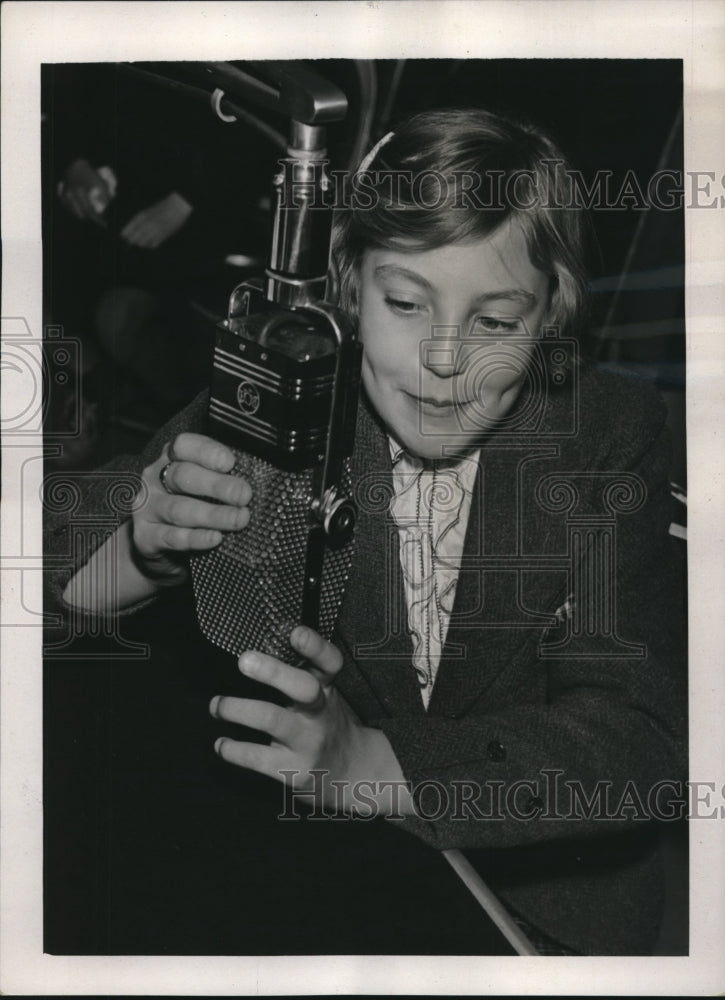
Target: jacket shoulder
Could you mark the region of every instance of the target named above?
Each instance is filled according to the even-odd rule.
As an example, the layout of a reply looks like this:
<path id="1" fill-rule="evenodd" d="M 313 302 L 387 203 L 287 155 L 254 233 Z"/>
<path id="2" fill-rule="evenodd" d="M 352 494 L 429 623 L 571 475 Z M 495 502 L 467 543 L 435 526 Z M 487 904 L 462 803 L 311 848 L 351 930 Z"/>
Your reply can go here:
<path id="1" fill-rule="evenodd" d="M 667 417 L 667 408 L 659 392 L 652 383 L 638 376 L 584 364 L 579 369 L 578 418 L 578 440 L 590 448 L 593 443 L 597 454 L 615 456 L 624 467 L 637 461 L 663 434 Z"/>

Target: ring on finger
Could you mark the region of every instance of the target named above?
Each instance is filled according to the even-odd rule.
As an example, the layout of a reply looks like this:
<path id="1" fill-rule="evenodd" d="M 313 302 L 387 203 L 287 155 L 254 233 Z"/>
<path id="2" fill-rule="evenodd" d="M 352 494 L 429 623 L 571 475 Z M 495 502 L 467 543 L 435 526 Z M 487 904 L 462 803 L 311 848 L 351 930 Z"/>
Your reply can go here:
<path id="1" fill-rule="evenodd" d="M 168 473 L 174 462 L 170 461 L 160 470 L 158 476 L 161 486 L 169 494 L 173 496 L 174 492 L 167 481 Z"/>
<path id="2" fill-rule="evenodd" d="M 167 453 L 167 457 L 170 462 L 178 460 L 174 450 L 174 446 L 176 442 L 176 438 L 173 438 L 168 444 L 166 449 Z"/>
<path id="3" fill-rule="evenodd" d="M 327 706 L 326 686 L 320 684 L 320 687 L 314 701 L 305 705 L 305 707 L 308 711 L 315 712 L 319 712 Z"/>

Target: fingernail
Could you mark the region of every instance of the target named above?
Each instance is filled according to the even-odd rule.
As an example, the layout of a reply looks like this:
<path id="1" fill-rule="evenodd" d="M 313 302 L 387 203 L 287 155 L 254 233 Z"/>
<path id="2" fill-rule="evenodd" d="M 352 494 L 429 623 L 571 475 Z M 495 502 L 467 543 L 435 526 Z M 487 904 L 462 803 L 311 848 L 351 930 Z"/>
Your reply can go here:
<path id="1" fill-rule="evenodd" d="M 259 657 L 254 652 L 247 652 L 240 657 L 239 665 L 241 670 L 248 675 L 253 675 L 257 673 L 260 665 Z"/>
<path id="2" fill-rule="evenodd" d="M 297 646 L 301 646 L 303 647 L 307 645 L 309 637 L 309 630 L 304 626 L 298 626 L 293 631 L 290 638 Z"/>
<path id="3" fill-rule="evenodd" d="M 221 737 L 216 740 L 214 745 L 214 749 L 217 754 L 220 754 L 221 749 L 226 741 L 224 737 Z"/>
<path id="4" fill-rule="evenodd" d="M 215 717 L 218 717 L 218 712 L 221 701 L 221 696 L 215 696 L 212 700 L 209 707 L 210 714 Z"/>
<path id="5" fill-rule="evenodd" d="M 229 472 L 234 466 L 236 459 L 234 454 L 228 450 L 224 450 L 218 455 L 217 464 L 219 471 L 224 472 Z"/>

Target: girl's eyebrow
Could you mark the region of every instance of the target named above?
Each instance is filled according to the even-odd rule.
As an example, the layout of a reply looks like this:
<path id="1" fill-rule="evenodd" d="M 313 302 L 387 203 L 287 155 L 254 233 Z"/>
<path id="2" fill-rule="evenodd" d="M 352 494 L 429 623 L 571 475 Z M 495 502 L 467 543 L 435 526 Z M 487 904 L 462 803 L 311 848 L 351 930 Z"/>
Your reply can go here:
<path id="1" fill-rule="evenodd" d="M 377 265 L 374 272 L 376 277 L 386 277 L 391 276 L 396 277 L 402 277 L 412 281 L 429 291 L 433 291 L 433 287 L 428 280 L 418 273 L 407 268 L 396 265 L 388 264 Z"/>
<path id="2" fill-rule="evenodd" d="M 537 296 L 533 293 L 520 288 L 511 288 L 491 291 L 483 293 L 475 299 L 477 303 L 481 303 L 496 300 L 508 300 L 522 302 L 533 307 L 537 302 Z M 417 284 L 429 292 L 435 290 L 429 281 L 419 273 L 399 265 L 387 264 L 381 264 L 376 267 L 374 273 L 376 277 L 403 277 Z"/>
<path id="3" fill-rule="evenodd" d="M 537 296 L 531 292 L 518 288 L 505 289 L 484 293 L 477 298 L 476 302 L 484 302 L 502 299 L 523 302 L 532 306 L 536 304 L 537 300 Z"/>

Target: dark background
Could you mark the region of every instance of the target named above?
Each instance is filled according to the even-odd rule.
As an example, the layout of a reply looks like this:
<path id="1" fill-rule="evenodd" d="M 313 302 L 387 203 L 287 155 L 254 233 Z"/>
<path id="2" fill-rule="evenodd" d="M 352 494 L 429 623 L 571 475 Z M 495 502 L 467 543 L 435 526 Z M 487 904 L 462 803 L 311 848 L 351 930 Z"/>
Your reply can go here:
<path id="1" fill-rule="evenodd" d="M 149 659 L 119 659 L 112 639 L 84 637 L 51 649 L 64 635 L 49 628 L 44 690 L 45 946 L 49 952 L 77 954 L 506 953 L 507 949 L 438 855 L 381 822 L 277 823 L 283 800 L 281 787 L 223 765 L 211 751 L 220 727 L 207 716 L 212 694 L 242 690 L 233 662 L 198 638 L 191 609 L 162 603 L 121 626 L 126 640 L 150 644 Z M 132 278 L 162 289 L 175 317 L 171 330 L 203 359 L 209 355 L 214 323 L 240 273 L 224 262 L 230 252 L 264 254 L 265 219 L 258 202 L 266 195 L 277 151 L 245 126 L 222 126 L 210 114 L 128 79 L 116 66 L 43 67 L 43 147 L 45 319 L 75 337 L 93 339 L 93 329 L 78 327 L 98 290 Z M 344 166 L 355 144 L 355 127 L 365 110 L 373 106 L 371 143 L 409 111 L 456 105 L 481 106 L 533 119 L 550 132 L 588 181 L 597 170 L 613 170 L 616 181 L 633 169 L 644 187 L 655 169 L 682 169 L 682 65 L 675 60 L 451 60 L 379 61 L 373 67 L 327 59 L 315 65 L 347 91 L 351 111 L 348 121 L 330 131 L 333 166 Z M 667 398 L 675 448 L 675 477 L 684 483 L 684 212 L 592 211 L 597 246 L 591 258 L 593 329 L 582 332 L 582 347 L 601 364 L 616 365 L 656 381 Z M 162 397 L 102 354 L 100 365 L 77 391 L 82 414 L 95 416 L 76 438 L 58 437 L 63 449 L 55 469 L 91 469 L 122 451 L 137 452 L 182 398 Z M 172 180 L 209 207 L 211 221 L 203 240 L 183 239 L 159 264 L 129 258 L 117 235 L 122 219 Z M 80 140 L 93 140 L 88 153 L 126 164 L 131 176 L 110 231 L 91 235 L 69 222 L 55 198 L 55 185 Z M 660 943 L 660 953 L 686 953 L 686 840 L 681 828 L 665 830 L 670 900 Z M 50 377 L 46 433 L 51 442 L 75 410 Z M 194 362 L 173 387 L 190 398 L 206 379 L 205 364 Z M 159 372 L 173 371 L 174 358 L 160 353 Z M 163 348 L 175 354 L 173 338 Z"/>

